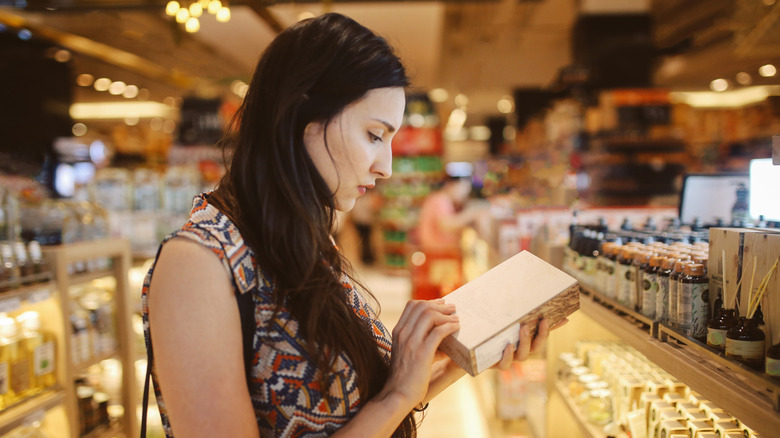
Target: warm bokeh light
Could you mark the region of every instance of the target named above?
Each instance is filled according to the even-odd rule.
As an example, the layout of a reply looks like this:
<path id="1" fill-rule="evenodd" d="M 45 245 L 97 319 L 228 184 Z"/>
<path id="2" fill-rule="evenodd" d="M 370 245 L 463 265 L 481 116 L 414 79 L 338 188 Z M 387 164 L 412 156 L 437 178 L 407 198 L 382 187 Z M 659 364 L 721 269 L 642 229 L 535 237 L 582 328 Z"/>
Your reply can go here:
<path id="1" fill-rule="evenodd" d="M 454 101 L 457 107 L 463 107 L 467 106 L 469 101 L 468 97 L 463 94 L 459 94 L 455 96 Z"/>
<path id="2" fill-rule="evenodd" d="M 106 78 L 100 78 L 96 80 L 95 80 L 93 85 L 95 90 L 98 91 L 107 91 L 112 82 L 110 79 Z"/>
<path id="3" fill-rule="evenodd" d="M 777 71 L 775 66 L 771 64 L 767 64 L 762 66 L 758 69 L 759 73 L 762 77 L 773 77 L 776 75 Z"/>
<path id="4" fill-rule="evenodd" d="M 440 88 L 433 88 L 428 94 L 431 101 L 438 103 L 446 102 L 449 98 L 449 94 L 446 89 Z"/>
<path id="5" fill-rule="evenodd" d="M 742 85 L 749 85 L 752 83 L 752 79 L 751 75 L 745 72 L 741 72 L 737 73 L 736 78 L 737 82 Z"/>
<path id="6" fill-rule="evenodd" d="M 166 9 L 166 14 L 170 16 L 175 16 L 178 11 L 180 8 L 180 6 L 178 2 L 174 0 L 167 2 Z"/>
<path id="7" fill-rule="evenodd" d="M 514 110 L 514 106 L 513 99 L 508 96 L 504 96 L 497 102 L 497 108 L 501 113 L 505 114 L 509 114 Z"/>
<path id="8" fill-rule="evenodd" d="M 77 76 L 76 83 L 80 86 L 86 87 L 91 86 L 94 82 L 95 81 L 94 76 L 90 74 L 85 73 Z"/>
<path id="9" fill-rule="evenodd" d="M 189 18 L 189 13 L 188 9 L 184 8 L 180 8 L 176 13 L 175 18 L 177 22 L 182 24 L 186 22 Z"/>
<path id="10" fill-rule="evenodd" d="M 75 123 L 72 128 L 72 132 L 74 136 L 79 137 L 85 135 L 87 132 L 87 126 L 83 123 Z"/>
<path id="11" fill-rule="evenodd" d="M 221 7 L 216 14 L 216 17 L 217 21 L 222 22 L 227 22 L 231 19 L 231 14 L 230 9 L 226 7 Z"/>
<path id="12" fill-rule="evenodd" d="M 130 99 L 137 97 L 139 93 L 139 88 L 135 85 L 128 85 L 126 88 L 125 92 L 123 93 L 123 97 Z"/>
<path id="13" fill-rule="evenodd" d="M 190 17 L 194 17 L 196 18 L 201 16 L 203 12 L 203 8 L 201 4 L 198 2 L 194 2 L 196 3 L 192 3 L 189 7 L 189 13 Z"/>
<path id="14" fill-rule="evenodd" d="M 718 92 L 726 91 L 729 87 L 729 84 L 727 80 L 721 78 L 713 80 L 710 84 L 711 91 L 712 90 Z"/>
<path id="15" fill-rule="evenodd" d="M 200 23 L 198 19 L 199 18 L 191 17 L 186 21 L 185 28 L 185 30 L 190 33 L 194 33 L 198 31 L 200 28 Z"/>
<path id="16" fill-rule="evenodd" d="M 220 0 L 211 0 L 208 5 L 208 12 L 211 14 L 215 14 L 219 11 L 222 6 Z"/>
<path id="17" fill-rule="evenodd" d="M 64 63 L 70 60 L 72 56 L 70 51 L 63 49 L 61 49 L 56 51 L 54 55 L 54 59 L 59 62 Z"/>
<path id="18" fill-rule="evenodd" d="M 127 88 L 127 84 L 125 82 L 121 81 L 116 81 L 112 83 L 111 83 L 108 89 L 108 92 L 113 95 L 121 95 L 125 92 Z"/>

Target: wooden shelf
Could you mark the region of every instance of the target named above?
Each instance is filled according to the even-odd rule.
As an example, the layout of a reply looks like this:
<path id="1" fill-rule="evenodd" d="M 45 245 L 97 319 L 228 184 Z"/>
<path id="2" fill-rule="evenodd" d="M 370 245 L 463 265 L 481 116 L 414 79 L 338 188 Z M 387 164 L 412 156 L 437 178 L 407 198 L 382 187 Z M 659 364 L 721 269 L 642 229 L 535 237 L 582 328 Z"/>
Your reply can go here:
<path id="1" fill-rule="evenodd" d="M 107 277 L 114 275 L 114 271 L 109 269 L 110 270 L 101 270 L 89 272 L 75 274 L 69 277 L 68 281 L 68 285 L 71 286 L 89 283 L 90 281 Z"/>
<path id="2" fill-rule="evenodd" d="M 12 290 L 0 292 L 0 311 L 7 312 L 14 310 L 12 307 L 18 307 L 22 300 L 31 303 L 43 301 L 48 299 L 54 295 L 54 284 L 49 281 L 46 282 L 27 285 Z"/>
<path id="3" fill-rule="evenodd" d="M 778 394 L 773 391 L 772 385 L 761 384 L 746 370 L 736 370 L 724 365 L 717 355 L 706 350 L 677 342 L 675 338 L 664 335 L 664 329 L 658 330 L 661 335 L 657 338 L 637 324 L 635 319 L 617 309 L 607 307 L 599 296 L 589 291 L 581 296 L 581 310 L 600 325 L 618 337 L 704 397 L 733 415 L 748 426 L 765 436 L 772 436 L 780 427 L 780 414 L 776 409 Z"/>
<path id="4" fill-rule="evenodd" d="M 4 436 L 16 428 L 23 425 L 25 420 L 31 415 L 41 411 L 46 411 L 63 403 L 66 395 L 62 389 L 57 388 L 48 390 L 27 399 L 0 412 L 0 436 Z"/>
<path id="5" fill-rule="evenodd" d="M 111 352 L 103 354 L 88 361 L 83 362 L 78 364 L 75 364 L 74 367 L 80 373 L 85 372 L 88 368 L 101 362 L 107 359 L 118 358 L 120 352 L 115 350 Z"/>

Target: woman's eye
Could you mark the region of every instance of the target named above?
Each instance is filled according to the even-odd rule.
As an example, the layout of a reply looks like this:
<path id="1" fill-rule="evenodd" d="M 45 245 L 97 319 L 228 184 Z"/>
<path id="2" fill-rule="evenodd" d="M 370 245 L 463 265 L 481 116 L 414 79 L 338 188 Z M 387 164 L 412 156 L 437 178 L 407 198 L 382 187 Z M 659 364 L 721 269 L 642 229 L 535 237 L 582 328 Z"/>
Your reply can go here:
<path id="1" fill-rule="evenodd" d="M 368 132 L 369 137 L 371 142 L 376 143 L 376 142 L 380 142 L 382 140 L 381 137 L 374 134 L 370 132 Z"/>

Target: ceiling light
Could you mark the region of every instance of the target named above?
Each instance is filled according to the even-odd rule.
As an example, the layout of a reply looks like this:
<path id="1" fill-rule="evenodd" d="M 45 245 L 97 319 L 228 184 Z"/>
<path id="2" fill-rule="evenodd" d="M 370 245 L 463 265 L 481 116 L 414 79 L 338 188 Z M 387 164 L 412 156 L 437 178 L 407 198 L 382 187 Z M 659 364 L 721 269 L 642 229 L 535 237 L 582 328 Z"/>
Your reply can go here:
<path id="1" fill-rule="evenodd" d="M 780 86 L 750 86 L 731 91 L 717 92 L 671 92 L 670 96 L 674 102 L 687 104 L 693 107 L 710 108 L 732 108 L 741 107 L 765 101 L 769 95 L 780 95 Z"/>
<path id="2" fill-rule="evenodd" d="M 772 77 L 776 75 L 777 71 L 775 66 L 771 64 L 767 64 L 762 66 L 758 69 L 759 73 L 762 77 Z"/>
<path id="3" fill-rule="evenodd" d="M 710 84 L 710 87 L 712 91 L 721 92 L 726 90 L 729 88 L 729 84 L 727 80 L 721 78 L 713 80 Z"/>
<path id="4" fill-rule="evenodd" d="M 128 85 L 126 88 L 125 92 L 123 93 L 123 97 L 130 99 L 137 97 L 139 93 L 139 88 L 135 85 Z"/>
<path id="5" fill-rule="evenodd" d="M 123 119 L 129 116 L 136 116 L 140 118 L 147 118 L 158 117 L 165 118 L 173 116 L 176 112 L 169 107 L 158 102 L 148 102 L 124 101 L 122 102 L 104 102 L 82 103 L 75 103 L 70 106 L 70 113 L 71 117 L 76 120 L 99 119 Z"/>
<path id="6" fill-rule="evenodd" d="M 189 13 L 188 9 L 184 8 L 180 8 L 176 13 L 175 18 L 176 21 L 181 24 L 185 23 L 188 19 L 189 17 Z"/>
<path id="7" fill-rule="evenodd" d="M 752 82 L 752 78 L 749 73 L 744 72 L 741 72 L 737 73 L 736 78 L 737 82 L 742 85 L 750 85 Z"/>
<path id="8" fill-rule="evenodd" d="M 167 3 L 165 11 L 167 15 L 171 16 L 175 16 L 180 8 L 180 5 L 177 1 L 173 0 Z"/>
<path id="9" fill-rule="evenodd" d="M 226 7 L 221 7 L 216 14 L 216 17 L 217 21 L 222 22 L 227 22 L 230 20 L 231 16 L 230 9 Z"/>
<path id="10" fill-rule="evenodd" d="M 211 0 L 208 5 L 207 11 L 211 14 L 215 14 L 219 11 L 222 6 L 220 0 Z"/>
<path id="11" fill-rule="evenodd" d="M 459 94 L 455 96 L 454 101 L 457 107 L 463 107 L 467 106 L 469 100 L 468 97 L 463 94 Z"/>
<path id="12" fill-rule="evenodd" d="M 200 24 L 198 18 L 192 17 L 190 17 L 186 22 L 185 26 L 185 30 L 190 33 L 194 33 L 198 31 L 200 28 Z"/>
<path id="13" fill-rule="evenodd" d="M 514 108 L 514 104 L 512 98 L 508 96 L 504 96 L 497 102 L 497 107 L 500 112 L 504 114 L 508 114 L 512 112 Z"/>
<path id="14" fill-rule="evenodd" d="M 447 90 L 442 88 L 435 88 L 429 91 L 429 98 L 434 102 L 438 103 L 442 103 L 447 101 L 449 97 Z"/>
<path id="15" fill-rule="evenodd" d="M 80 86 L 86 87 L 92 85 L 94 81 L 94 77 L 93 75 L 84 73 L 77 76 L 76 83 Z"/>
<path id="16" fill-rule="evenodd" d="M 112 82 L 110 79 L 106 78 L 100 78 L 96 80 L 95 80 L 93 85 L 95 90 L 98 91 L 107 91 Z"/>
<path id="17" fill-rule="evenodd" d="M 196 2 L 189 5 L 189 15 L 196 18 L 201 16 L 203 12 L 203 8 L 201 4 L 198 2 Z"/>
<path id="18" fill-rule="evenodd" d="M 201 6 L 203 10 L 207 10 L 210 3 L 210 0 L 199 0 L 198 2 Z"/>
<path id="19" fill-rule="evenodd" d="M 113 95 L 121 95 L 126 91 L 127 87 L 126 83 L 122 81 L 116 81 L 112 83 L 111 83 L 108 89 L 109 93 Z"/>

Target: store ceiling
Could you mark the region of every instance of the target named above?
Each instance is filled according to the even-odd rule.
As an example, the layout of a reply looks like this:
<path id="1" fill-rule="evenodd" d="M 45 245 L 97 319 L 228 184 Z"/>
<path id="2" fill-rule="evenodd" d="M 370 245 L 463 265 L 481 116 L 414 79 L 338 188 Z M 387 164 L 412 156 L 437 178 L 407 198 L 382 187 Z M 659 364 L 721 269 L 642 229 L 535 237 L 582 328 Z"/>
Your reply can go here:
<path id="1" fill-rule="evenodd" d="M 296 22 L 300 13 L 340 12 L 350 16 L 386 37 L 398 49 L 419 89 L 444 88 L 451 94 L 445 109 L 459 92 L 468 97 L 469 124 L 483 123 L 485 117 L 497 114 L 496 101 L 518 87 L 545 87 L 555 80 L 559 69 L 571 63 L 570 30 L 580 10 L 589 4 L 626 4 L 618 0 L 504 0 L 471 2 L 457 1 L 377 1 L 299 2 L 248 0 L 231 2 L 232 19 L 227 23 L 220 23 L 205 13 L 198 33 L 188 34 L 163 13 L 166 0 L 3 0 L 26 8 L 0 7 L 0 23 L 25 28 L 54 39 L 74 52 L 74 74 L 89 73 L 149 89 L 151 100 L 163 101 L 164 97 L 198 95 L 210 97 L 222 94 L 234 79 L 248 80 L 259 55 L 278 30 Z M 766 62 L 780 60 L 780 6 L 774 7 L 774 0 L 736 0 L 709 2 L 694 0 L 634 0 L 638 4 L 649 4 L 656 23 L 656 45 L 668 51 L 655 77 L 659 85 L 690 89 L 704 89 L 718 75 L 732 78 L 739 70 L 756 68 Z M 75 97 L 77 103 L 123 99 L 80 86 Z"/>

